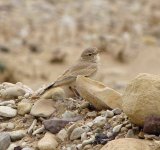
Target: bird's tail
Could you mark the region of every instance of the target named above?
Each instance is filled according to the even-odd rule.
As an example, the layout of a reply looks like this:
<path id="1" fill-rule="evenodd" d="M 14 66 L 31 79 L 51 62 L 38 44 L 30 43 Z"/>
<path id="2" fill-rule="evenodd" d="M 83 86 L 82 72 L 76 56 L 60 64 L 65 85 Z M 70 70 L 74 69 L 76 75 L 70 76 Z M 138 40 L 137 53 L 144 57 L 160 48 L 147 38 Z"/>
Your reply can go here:
<path id="1" fill-rule="evenodd" d="M 53 83 L 44 88 L 42 92 L 39 94 L 42 95 L 47 91 L 52 88 L 53 88 L 55 83 Z"/>

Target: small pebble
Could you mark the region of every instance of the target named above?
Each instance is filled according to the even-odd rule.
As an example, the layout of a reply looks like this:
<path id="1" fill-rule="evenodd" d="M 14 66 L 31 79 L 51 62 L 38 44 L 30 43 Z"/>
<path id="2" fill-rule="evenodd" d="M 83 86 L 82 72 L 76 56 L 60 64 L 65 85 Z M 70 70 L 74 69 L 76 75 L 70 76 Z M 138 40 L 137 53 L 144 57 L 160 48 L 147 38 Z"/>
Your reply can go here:
<path id="1" fill-rule="evenodd" d="M 126 133 L 125 138 L 134 138 L 135 135 L 134 134 L 133 130 L 131 128 L 129 131 L 128 129 L 127 135 Z"/>
<path id="2" fill-rule="evenodd" d="M 68 135 L 66 130 L 65 129 L 61 129 L 63 130 L 60 130 L 58 134 L 57 133 L 57 137 L 62 141 L 65 141 L 67 139 Z"/>
<path id="3" fill-rule="evenodd" d="M 109 138 L 113 137 L 113 133 L 111 132 L 107 132 L 107 137 Z"/>
<path id="4" fill-rule="evenodd" d="M 37 124 L 37 120 L 35 118 L 32 123 L 27 132 L 29 133 L 27 134 L 32 134 L 33 130 L 33 129 L 36 125 Z"/>
<path id="5" fill-rule="evenodd" d="M 126 127 L 122 127 L 121 130 L 121 132 L 124 132 L 128 130 Z"/>
<path id="6" fill-rule="evenodd" d="M 93 124 L 98 127 L 104 126 L 106 122 L 106 117 L 99 116 L 97 117 L 93 120 Z"/>
<path id="7" fill-rule="evenodd" d="M 122 124 L 118 125 L 113 128 L 113 133 L 117 133 L 121 130 Z"/>
<path id="8" fill-rule="evenodd" d="M 112 110 L 115 115 L 120 115 L 122 112 L 122 110 L 118 108 L 116 108 Z"/>
<path id="9" fill-rule="evenodd" d="M 129 129 L 133 128 L 132 127 L 132 124 L 127 124 L 125 127 Z"/>
<path id="10" fill-rule="evenodd" d="M 107 110 L 105 116 L 105 117 L 110 118 L 112 118 L 114 115 L 113 111 Z"/>
<path id="11" fill-rule="evenodd" d="M 73 130 L 70 136 L 70 140 L 74 140 L 80 138 L 82 133 L 87 132 L 90 130 L 89 127 L 81 126 L 83 127 L 78 127 Z"/>
<path id="12" fill-rule="evenodd" d="M 66 113 L 62 114 L 62 118 L 65 119 L 72 118 L 76 116 L 76 113 L 71 111 L 66 111 L 64 112 Z"/>
<path id="13" fill-rule="evenodd" d="M 97 112 L 95 111 L 90 111 L 92 112 L 88 112 L 87 115 L 89 117 L 96 117 L 97 116 Z"/>

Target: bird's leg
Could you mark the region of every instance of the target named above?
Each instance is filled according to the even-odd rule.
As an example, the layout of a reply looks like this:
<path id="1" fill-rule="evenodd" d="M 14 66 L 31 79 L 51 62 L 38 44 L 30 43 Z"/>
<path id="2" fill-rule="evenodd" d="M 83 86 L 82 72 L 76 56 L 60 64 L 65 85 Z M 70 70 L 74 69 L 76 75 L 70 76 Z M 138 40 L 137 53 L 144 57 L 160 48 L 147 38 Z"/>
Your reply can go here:
<path id="1" fill-rule="evenodd" d="M 74 88 L 70 86 L 69 85 L 69 89 L 74 93 L 75 97 L 78 97 L 79 99 L 80 96 L 77 90 Z"/>

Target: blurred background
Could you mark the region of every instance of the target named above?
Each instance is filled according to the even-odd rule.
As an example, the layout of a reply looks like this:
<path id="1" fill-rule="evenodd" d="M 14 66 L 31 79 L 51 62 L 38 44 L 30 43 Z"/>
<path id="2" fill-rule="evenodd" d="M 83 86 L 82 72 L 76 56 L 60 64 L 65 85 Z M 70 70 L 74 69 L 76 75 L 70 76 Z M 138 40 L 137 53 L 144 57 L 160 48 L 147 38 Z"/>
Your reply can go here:
<path id="1" fill-rule="evenodd" d="M 36 89 L 43 85 L 53 81 L 67 68 L 76 61 L 83 50 L 84 49 L 91 46 L 95 46 L 102 51 L 100 55 L 101 56 L 100 67 L 97 79 L 103 82 L 107 85 L 118 90 L 123 90 L 129 80 L 141 72 L 160 74 L 160 4 L 159 0 L 74 0 L 0 0 L 0 82 L 6 81 L 15 83 L 19 81 L 30 86 L 34 89 Z"/>

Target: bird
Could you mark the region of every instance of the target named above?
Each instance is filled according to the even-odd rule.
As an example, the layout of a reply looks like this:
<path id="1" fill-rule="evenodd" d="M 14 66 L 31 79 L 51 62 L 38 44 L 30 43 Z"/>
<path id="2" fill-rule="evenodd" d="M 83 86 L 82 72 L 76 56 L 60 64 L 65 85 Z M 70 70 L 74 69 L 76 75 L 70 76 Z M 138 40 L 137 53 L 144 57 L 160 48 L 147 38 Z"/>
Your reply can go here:
<path id="1" fill-rule="evenodd" d="M 99 56 L 99 52 L 97 48 L 95 47 L 91 47 L 84 49 L 78 61 L 72 66 L 67 69 L 62 75 L 57 78 L 57 80 L 50 84 L 42 90 L 44 91 L 39 94 L 42 95 L 47 91 L 52 88 L 60 87 L 66 85 L 70 85 L 74 84 L 78 75 L 80 75 L 91 78 L 93 76 L 97 73 L 98 68 Z M 69 86 L 71 90 L 73 89 L 71 88 L 73 87 Z"/>

